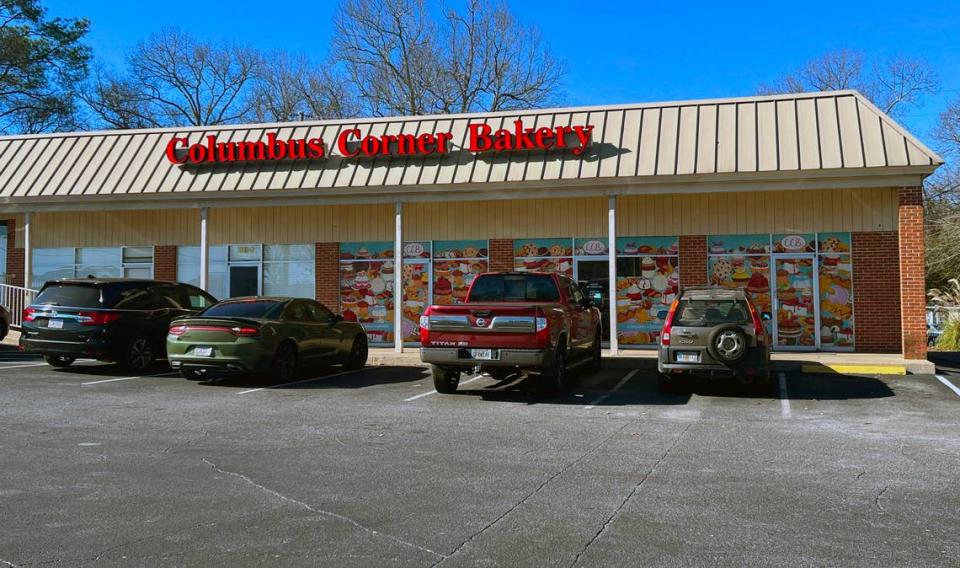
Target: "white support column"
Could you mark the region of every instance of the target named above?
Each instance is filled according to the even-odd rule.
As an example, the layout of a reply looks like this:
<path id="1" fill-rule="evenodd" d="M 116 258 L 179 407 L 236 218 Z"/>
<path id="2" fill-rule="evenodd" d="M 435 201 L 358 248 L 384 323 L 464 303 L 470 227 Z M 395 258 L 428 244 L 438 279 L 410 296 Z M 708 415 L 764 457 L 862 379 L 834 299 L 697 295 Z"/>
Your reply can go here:
<path id="1" fill-rule="evenodd" d="M 609 345 L 611 355 L 618 355 L 617 324 L 616 267 L 616 196 L 608 196 L 608 244 L 609 278 L 608 305 L 609 309 L 610 335 Z"/>
<path id="2" fill-rule="evenodd" d="M 208 232 L 208 208 L 200 208 L 200 288 L 206 291 L 208 286 L 209 251 Z"/>
<path id="3" fill-rule="evenodd" d="M 399 353 L 403 353 L 402 299 L 403 301 L 403 244 L 402 213 L 403 211 L 402 202 L 395 202 L 395 228 L 394 251 L 394 261 L 395 265 L 393 298 L 394 302 L 394 336 L 395 352 Z"/>
<path id="4" fill-rule="evenodd" d="M 24 233 L 24 271 L 23 288 L 32 288 L 32 277 L 31 273 L 32 269 L 31 226 L 31 213 L 28 212 L 24 214 L 24 221 L 23 225 Z"/>

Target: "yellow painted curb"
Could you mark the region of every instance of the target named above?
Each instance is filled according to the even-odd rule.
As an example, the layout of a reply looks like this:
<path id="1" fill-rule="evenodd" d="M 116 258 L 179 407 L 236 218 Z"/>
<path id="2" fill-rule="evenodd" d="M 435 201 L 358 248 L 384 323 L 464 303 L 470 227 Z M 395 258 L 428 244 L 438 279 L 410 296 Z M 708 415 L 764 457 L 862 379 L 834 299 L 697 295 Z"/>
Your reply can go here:
<path id="1" fill-rule="evenodd" d="M 831 371 L 840 374 L 879 375 L 907 375 L 907 370 L 905 366 L 893 365 L 854 365 L 832 364 L 806 364 L 802 365 L 802 371 L 810 373 L 824 372 Z"/>

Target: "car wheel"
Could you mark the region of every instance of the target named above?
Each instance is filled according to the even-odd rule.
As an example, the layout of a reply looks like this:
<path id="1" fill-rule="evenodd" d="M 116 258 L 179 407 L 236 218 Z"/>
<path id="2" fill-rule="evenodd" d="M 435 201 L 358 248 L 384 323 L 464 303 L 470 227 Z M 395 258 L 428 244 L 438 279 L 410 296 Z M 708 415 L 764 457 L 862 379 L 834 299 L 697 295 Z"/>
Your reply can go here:
<path id="1" fill-rule="evenodd" d="M 296 375 L 297 367 L 297 352 L 295 347 L 289 343 L 282 343 L 275 354 L 271 368 L 271 374 L 272 378 L 281 383 L 288 382 Z"/>
<path id="2" fill-rule="evenodd" d="M 565 346 L 561 343 L 556 350 L 553 363 L 548 373 L 544 378 L 546 379 L 544 386 L 550 394 L 560 394 L 566 391 L 569 387 L 566 353 Z"/>
<path id="3" fill-rule="evenodd" d="M 461 373 L 459 370 L 435 365 L 431 365 L 431 372 L 435 388 L 437 392 L 445 394 L 451 394 L 456 392 L 459 382 Z"/>
<path id="4" fill-rule="evenodd" d="M 136 372 L 141 372 L 150 368 L 155 363 L 155 355 L 153 347 L 148 339 L 140 337 L 130 342 L 127 346 L 122 362 L 125 367 Z"/>
<path id="5" fill-rule="evenodd" d="M 181 369 L 179 372 L 181 376 L 185 379 L 192 380 L 201 380 L 207 377 L 203 371 L 195 369 Z"/>
<path id="6" fill-rule="evenodd" d="M 710 356 L 716 360 L 726 364 L 731 364 L 738 363 L 746 356 L 749 344 L 745 333 L 739 326 L 730 324 L 718 327 L 709 333 L 707 344 L 707 349 Z"/>
<path id="7" fill-rule="evenodd" d="M 9 331 L 9 329 L 7 325 L 0 323 L 0 341 L 2 341 L 8 335 Z"/>
<path id="8" fill-rule="evenodd" d="M 69 367 L 76 359 L 71 357 L 53 356 L 44 356 L 44 361 L 49 365 L 53 367 L 62 368 Z"/>
<path id="9" fill-rule="evenodd" d="M 366 337 L 362 335 L 355 337 L 345 368 L 352 370 L 357 370 L 363 368 L 366 364 L 368 357 L 368 345 Z"/>

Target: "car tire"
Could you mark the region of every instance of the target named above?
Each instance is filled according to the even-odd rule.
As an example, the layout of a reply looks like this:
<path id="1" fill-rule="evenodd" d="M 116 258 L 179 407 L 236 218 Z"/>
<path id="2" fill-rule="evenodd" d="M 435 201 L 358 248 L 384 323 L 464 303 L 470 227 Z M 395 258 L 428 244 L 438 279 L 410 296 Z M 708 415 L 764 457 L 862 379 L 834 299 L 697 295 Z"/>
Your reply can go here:
<path id="1" fill-rule="evenodd" d="M 710 356 L 715 360 L 728 365 L 739 363 L 746 357 L 749 345 L 746 333 L 737 324 L 729 324 L 716 327 L 709 334 L 707 340 L 707 350 Z"/>
<path id="2" fill-rule="evenodd" d="M 200 370 L 194 369 L 181 369 L 179 372 L 181 376 L 185 379 L 190 380 L 202 380 L 206 378 L 206 374 Z"/>
<path id="3" fill-rule="evenodd" d="M 0 323 L 0 341 L 1 341 L 6 338 L 9 332 L 9 330 L 8 326 L 2 323 Z"/>
<path id="4" fill-rule="evenodd" d="M 65 368 L 71 366 L 75 362 L 75 358 L 71 357 L 53 356 L 47 355 L 43 357 L 45 362 L 49 365 L 53 367 L 60 368 Z"/>
<path id="5" fill-rule="evenodd" d="M 126 369 L 137 372 L 142 372 L 147 370 L 155 364 L 156 360 L 156 355 L 154 347 L 149 340 L 143 337 L 136 337 L 126 345 L 122 357 L 121 363 Z"/>
<path id="6" fill-rule="evenodd" d="M 459 384 L 461 372 L 457 369 L 448 368 L 435 365 L 431 365 L 431 373 L 433 380 L 435 389 L 438 393 L 449 394 L 455 393 Z"/>
<path id="7" fill-rule="evenodd" d="M 555 352 L 554 356 L 554 360 L 549 370 L 544 377 L 544 387 L 549 394 L 563 394 L 569 387 L 569 378 L 567 366 L 566 348 L 561 337 L 561 342 Z"/>
<path id="8" fill-rule="evenodd" d="M 278 383 L 284 383 L 288 382 L 296 376 L 298 360 L 296 347 L 290 343 L 282 343 L 278 348 L 273 359 L 270 370 L 268 373 L 270 379 Z"/>
<path id="9" fill-rule="evenodd" d="M 358 370 L 363 368 L 366 364 L 368 357 L 368 343 L 366 337 L 363 335 L 358 335 L 354 341 L 346 363 L 344 368 L 351 370 Z"/>

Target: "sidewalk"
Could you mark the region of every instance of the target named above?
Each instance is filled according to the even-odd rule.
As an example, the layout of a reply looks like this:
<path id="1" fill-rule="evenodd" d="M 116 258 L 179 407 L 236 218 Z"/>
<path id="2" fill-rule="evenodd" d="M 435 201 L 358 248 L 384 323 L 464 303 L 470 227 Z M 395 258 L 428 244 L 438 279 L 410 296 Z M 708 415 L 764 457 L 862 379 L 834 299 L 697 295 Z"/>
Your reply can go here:
<path id="1" fill-rule="evenodd" d="M 772 358 L 773 371 L 798 371 L 818 373 L 907 375 L 908 374 L 932 374 L 936 372 L 934 363 L 926 360 L 905 360 L 898 354 L 820 353 L 773 353 Z M 656 369 L 656 350 L 650 349 L 622 351 L 614 357 L 606 349 L 603 354 L 603 367 L 608 368 L 623 368 Z M 418 348 L 405 348 L 403 353 L 397 354 L 390 348 L 370 348 L 369 365 L 412 366 L 421 366 Z"/>
<path id="2" fill-rule="evenodd" d="M 774 371 L 798 371 L 818 373 L 831 372 L 843 374 L 879 374 L 894 375 L 915 374 L 932 374 L 936 372 L 934 363 L 926 360 L 905 360 L 898 354 L 820 353 L 773 353 L 772 360 Z M 603 353 L 603 364 L 604 368 L 625 369 L 656 369 L 656 351 L 651 349 L 621 351 L 617 356 L 611 356 L 608 350 Z M 369 352 L 368 364 L 375 366 L 424 366 L 419 357 L 419 349 L 412 347 L 405 348 L 403 353 L 395 353 L 392 348 L 371 348 Z M 1 344 L 16 346 L 19 338 L 19 332 L 11 331 Z"/>

